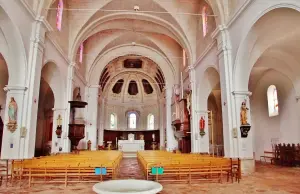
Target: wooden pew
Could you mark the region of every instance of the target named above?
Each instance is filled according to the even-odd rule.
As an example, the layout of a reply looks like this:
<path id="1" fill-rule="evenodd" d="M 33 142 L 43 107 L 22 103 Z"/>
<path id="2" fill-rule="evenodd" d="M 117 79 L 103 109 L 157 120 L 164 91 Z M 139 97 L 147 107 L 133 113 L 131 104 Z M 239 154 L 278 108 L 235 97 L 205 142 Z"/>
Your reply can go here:
<path id="1" fill-rule="evenodd" d="M 14 161 L 12 165 L 12 180 L 19 180 L 28 179 L 29 187 L 33 184 L 44 183 L 63 183 L 66 187 L 68 183 L 83 182 L 97 182 L 111 179 L 115 179 L 117 175 L 120 162 L 122 158 L 122 153 L 117 151 L 85 151 L 78 154 L 65 154 L 53 156 L 34 158 L 35 159 L 26 160 Z M 99 170 L 98 174 L 94 173 Z"/>
<path id="2" fill-rule="evenodd" d="M 137 154 L 139 163 L 144 173 L 146 179 L 149 180 L 176 182 L 181 182 L 192 183 L 192 181 L 213 181 L 222 182 L 223 175 L 227 175 L 227 182 L 231 176 L 232 183 L 235 176 L 238 183 L 241 177 L 240 166 L 240 161 L 238 158 L 237 160 L 222 158 L 215 158 L 208 155 L 203 156 L 198 154 L 176 154 L 168 152 L 162 151 L 142 151 Z M 158 169 L 163 169 L 163 173 L 158 171 Z"/>
<path id="3" fill-rule="evenodd" d="M 270 159 L 271 164 L 273 164 L 275 157 L 275 153 L 271 151 L 264 151 L 264 155 L 262 156 L 260 156 L 260 162 L 263 157 L 266 164 L 266 161 L 267 163 L 266 159 Z"/>
<path id="4" fill-rule="evenodd" d="M 2 185 L 4 178 L 6 182 L 7 183 L 9 179 L 9 160 L 0 160 L 0 186 Z"/>

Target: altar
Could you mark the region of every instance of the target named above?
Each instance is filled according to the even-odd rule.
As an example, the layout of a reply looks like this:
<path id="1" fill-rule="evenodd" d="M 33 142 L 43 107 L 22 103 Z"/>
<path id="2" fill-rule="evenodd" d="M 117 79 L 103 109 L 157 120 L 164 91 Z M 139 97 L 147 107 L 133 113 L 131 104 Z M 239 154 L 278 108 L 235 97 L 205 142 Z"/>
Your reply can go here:
<path id="1" fill-rule="evenodd" d="M 119 150 L 123 152 L 123 157 L 136 157 L 137 155 L 137 151 L 145 150 L 145 141 L 143 140 L 134 140 L 134 136 L 128 135 L 128 140 L 119 140 L 118 143 L 118 150 Z"/>

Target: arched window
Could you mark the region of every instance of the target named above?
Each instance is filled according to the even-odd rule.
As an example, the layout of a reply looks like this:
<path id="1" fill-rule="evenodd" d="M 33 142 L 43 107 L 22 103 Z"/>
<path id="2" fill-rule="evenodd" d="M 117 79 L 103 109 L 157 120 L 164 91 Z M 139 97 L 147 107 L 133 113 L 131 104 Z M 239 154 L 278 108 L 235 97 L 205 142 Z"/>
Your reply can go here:
<path id="1" fill-rule="evenodd" d="M 183 67 L 187 66 L 186 65 L 186 53 L 184 49 L 183 50 Z"/>
<path id="2" fill-rule="evenodd" d="M 82 63 L 83 61 L 83 50 L 84 48 L 83 43 L 81 43 L 79 53 L 79 62 Z"/>
<path id="3" fill-rule="evenodd" d="M 278 98 L 276 86 L 272 85 L 270 86 L 269 87 L 267 93 L 268 103 L 268 107 L 269 117 L 271 117 L 279 115 L 279 111 Z"/>
<path id="4" fill-rule="evenodd" d="M 117 127 L 117 118 L 115 114 L 111 114 L 110 117 L 110 128 L 112 129 L 116 129 Z"/>
<path id="5" fill-rule="evenodd" d="M 129 116 L 129 128 L 132 129 L 136 129 L 136 122 L 137 118 L 135 113 L 130 113 Z"/>
<path id="6" fill-rule="evenodd" d="M 154 130 L 154 115 L 153 114 L 149 114 L 148 117 L 148 129 L 150 130 Z"/>
<path id="7" fill-rule="evenodd" d="M 207 12 L 207 8 L 205 5 L 202 9 L 202 18 L 203 32 L 203 37 L 205 37 L 207 35 L 208 31 L 208 19 Z"/>
<path id="8" fill-rule="evenodd" d="M 60 32 L 61 30 L 62 25 L 63 9 L 64 9 L 63 0 L 59 0 L 58 3 L 57 10 L 56 25 L 57 28 Z"/>

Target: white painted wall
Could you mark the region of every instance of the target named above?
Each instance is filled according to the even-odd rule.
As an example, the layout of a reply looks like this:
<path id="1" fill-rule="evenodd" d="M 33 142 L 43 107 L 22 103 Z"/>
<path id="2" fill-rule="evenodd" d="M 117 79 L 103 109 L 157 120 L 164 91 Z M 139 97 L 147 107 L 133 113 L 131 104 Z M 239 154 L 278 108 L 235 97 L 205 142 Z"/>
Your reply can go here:
<path id="1" fill-rule="evenodd" d="M 109 105 L 109 103 L 106 107 L 105 124 L 105 129 L 110 129 L 110 114 L 115 113 L 117 116 L 118 125 L 117 123 L 117 129 L 126 130 L 128 129 L 127 122 L 126 111 L 131 110 L 141 111 L 140 112 L 140 116 L 137 123 L 137 127 L 136 130 L 148 130 L 147 121 L 149 113 L 154 115 L 155 123 L 154 129 L 159 129 L 159 111 L 159 106 L 156 102 L 154 104 L 138 106 L 125 105 L 121 106 L 115 105 Z"/>
<path id="2" fill-rule="evenodd" d="M 300 125 L 299 117 L 300 111 L 300 104 L 296 100 L 295 91 L 290 80 L 285 76 L 278 72 L 273 70 L 271 70 L 266 73 L 262 77 L 253 91 L 253 96 L 249 99 L 251 99 L 251 106 L 252 128 L 254 135 L 255 154 L 256 160 L 261 159 L 258 157 L 262 156 L 264 151 L 272 151 L 271 142 L 271 138 L 279 138 L 280 143 L 299 143 L 300 135 L 299 127 Z M 279 108 L 279 116 L 269 117 L 268 108 L 267 95 L 267 91 L 268 87 L 272 84 L 276 86 L 278 94 Z"/>

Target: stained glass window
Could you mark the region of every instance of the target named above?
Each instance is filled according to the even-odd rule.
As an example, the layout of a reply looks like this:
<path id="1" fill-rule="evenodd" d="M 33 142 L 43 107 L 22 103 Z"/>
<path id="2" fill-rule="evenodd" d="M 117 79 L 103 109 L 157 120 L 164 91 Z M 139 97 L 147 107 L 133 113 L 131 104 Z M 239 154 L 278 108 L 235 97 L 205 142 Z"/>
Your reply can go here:
<path id="1" fill-rule="evenodd" d="M 135 129 L 136 127 L 136 114 L 135 113 L 131 113 L 129 116 L 129 128 L 131 129 Z"/>
<path id="2" fill-rule="evenodd" d="M 207 35 L 208 31 L 208 19 L 207 12 L 207 8 L 205 5 L 202 10 L 202 18 L 203 32 L 203 37 L 205 37 Z"/>
<path id="3" fill-rule="evenodd" d="M 154 115 L 153 114 L 149 114 L 148 117 L 148 129 L 153 130 L 154 128 Z"/>
<path id="4" fill-rule="evenodd" d="M 186 64 L 186 53 L 184 49 L 183 50 L 183 65 L 185 68 Z"/>
<path id="5" fill-rule="evenodd" d="M 79 62 L 82 63 L 83 61 L 83 51 L 84 47 L 82 42 L 80 46 L 79 57 Z"/>
<path id="6" fill-rule="evenodd" d="M 115 129 L 116 127 L 116 115 L 115 114 L 111 114 L 110 117 L 110 127 L 111 129 Z"/>
<path id="7" fill-rule="evenodd" d="M 272 85 L 270 86 L 269 87 L 267 93 L 268 103 L 268 107 L 269 117 L 271 117 L 279 115 L 279 110 L 278 97 L 277 90 L 276 86 Z"/>
<path id="8" fill-rule="evenodd" d="M 59 0 L 58 2 L 57 13 L 56 22 L 56 26 L 59 31 L 61 31 L 62 24 L 63 10 L 64 9 L 63 0 Z"/>

